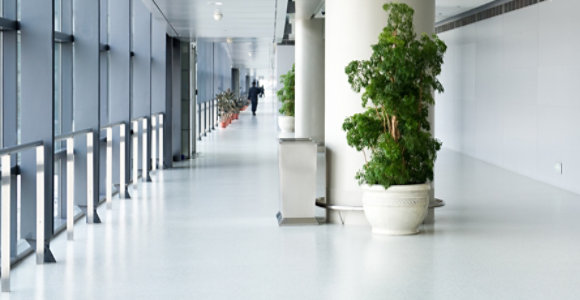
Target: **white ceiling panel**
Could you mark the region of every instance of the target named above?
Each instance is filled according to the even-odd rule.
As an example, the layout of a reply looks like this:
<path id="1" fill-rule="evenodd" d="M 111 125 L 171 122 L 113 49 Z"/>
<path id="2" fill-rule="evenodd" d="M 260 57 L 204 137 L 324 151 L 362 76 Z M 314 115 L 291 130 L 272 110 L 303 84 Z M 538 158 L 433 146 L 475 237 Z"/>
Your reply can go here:
<path id="1" fill-rule="evenodd" d="M 288 0 L 218 0 L 214 1 L 202 0 L 143 0 L 152 10 L 157 18 L 165 18 L 180 38 L 193 40 L 201 38 L 209 38 L 215 41 L 222 42 L 230 41 L 228 47 L 232 56 L 234 67 L 254 69 L 271 69 L 273 58 L 273 40 L 280 40 L 283 34 Z M 214 14 L 217 9 L 224 15 L 219 21 L 214 20 Z"/>
<path id="2" fill-rule="evenodd" d="M 199 0 L 148 0 L 155 4 L 177 32 L 178 35 L 183 38 L 234 38 L 239 37 L 268 38 L 273 41 L 275 30 L 276 0 L 253 0 L 249 1 L 233 0 L 221 0 L 217 1 Z M 223 18 L 219 21 L 214 20 L 214 12 L 218 10 L 223 14 Z"/>
<path id="3" fill-rule="evenodd" d="M 438 22 L 470 10 L 494 1 L 492 0 L 436 0 L 436 22 Z"/>
<path id="4" fill-rule="evenodd" d="M 235 67 L 254 69 L 272 68 L 274 42 L 279 42 L 283 34 L 288 2 L 293 0 L 149 0 L 143 0 L 157 18 L 165 19 L 168 23 L 168 33 L 184 39 L 210 38 L 219 41 L 230 40 L 229 46 L 233 61 Z M 436 21 L 440 21 L 488 3 L 494 1 L 488 0 L 436 0 Z M 323 5 L 324 0 L 307 0 L 297 5 L 297 13 L 311 11 Z M 214 20 L 214 13 L 217 9 L 223 14 L 223 18 L 219 21 Z"/>

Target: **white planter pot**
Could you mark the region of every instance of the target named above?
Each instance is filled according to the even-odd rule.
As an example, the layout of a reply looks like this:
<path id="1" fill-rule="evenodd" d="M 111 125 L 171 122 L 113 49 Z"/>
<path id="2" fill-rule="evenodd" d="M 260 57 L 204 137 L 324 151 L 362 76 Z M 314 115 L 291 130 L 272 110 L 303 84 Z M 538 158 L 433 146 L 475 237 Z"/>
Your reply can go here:
<path id="1" fill-rule="evenodd" d="M 406 185 L 400 185 L 392 186 L 385 190 L 384 186 L 376 185 L 364 185 L 362 199 L 364 212 L 372 228 L 373 233 L 379 234 L 398 235 L 402 235 L 415 234 L 419 232 L 419 226 L 423 221 L 428 211 L 430 186 L 427 182 L 426 184 Z"/>
<path id="2" fill-rule="evenodd" d="M 282 132 L 294 132 L 294 117 L 292 116 L 278 116 L 278 125 Z"/>

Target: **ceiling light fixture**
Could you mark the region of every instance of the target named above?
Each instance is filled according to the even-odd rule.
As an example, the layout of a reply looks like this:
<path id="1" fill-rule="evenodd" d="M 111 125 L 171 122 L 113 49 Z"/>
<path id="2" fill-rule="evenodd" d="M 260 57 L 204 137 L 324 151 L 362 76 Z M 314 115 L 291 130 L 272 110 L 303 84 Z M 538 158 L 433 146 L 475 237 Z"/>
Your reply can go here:
<path id="1" fill-rule="evenodd" d="M 226 38 L 226 42 L 229 44 L 232 44 L 233 42 L 232 38 L 228 38 L 230 37 Z"/>
<path id="2" fill-rule="evenodd" d="M 223 18 L 223 13 L 218 9 L 217 8 L 214 12 L 213 16 L 214 20 L 219 21 Z"/>

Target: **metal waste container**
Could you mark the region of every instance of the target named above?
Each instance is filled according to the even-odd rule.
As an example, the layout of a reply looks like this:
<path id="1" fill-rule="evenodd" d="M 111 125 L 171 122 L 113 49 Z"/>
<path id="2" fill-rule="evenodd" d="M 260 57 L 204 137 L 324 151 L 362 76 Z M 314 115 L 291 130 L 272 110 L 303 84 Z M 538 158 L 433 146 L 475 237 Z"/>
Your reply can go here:
<path id="1" fill-rule="evenodd" d="M 319 224 L 315 214 L 315 202 L 317 191 L 317 160 L 318 144 L 314 141 L 310 139 L 298 138 L 281 138 L 279 142 L 278 158 L 279 162 L 280 198 L 280 210 L 277 215 L 279 225 L 315 224 Z"/>

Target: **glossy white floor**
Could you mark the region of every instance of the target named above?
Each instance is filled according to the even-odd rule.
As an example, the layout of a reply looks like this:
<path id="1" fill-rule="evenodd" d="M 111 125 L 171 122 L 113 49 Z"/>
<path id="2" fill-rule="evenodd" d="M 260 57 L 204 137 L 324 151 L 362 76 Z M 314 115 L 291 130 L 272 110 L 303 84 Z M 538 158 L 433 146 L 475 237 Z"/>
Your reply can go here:
<path id="1" fill-rule="evenodd" d="M 425 228 L 420 235 L 401 237 L 373 236 L 368 228 L 331 225 L 278 228 L 274 215 L 277 211 L 277 145 L 274 113 L 261 113 L 255 118 L 246 112 L 227 129 L 214 132 L 199 145 L 200 157 L 178 168 L 162 171 L 153 176 L 153 183 L 140 183 L 131 200 L 115 200 L 112 211 L 100 208 L 102 224 L 89 226 L 78 224 L 75 242 L 67 242 L 63 234 L 51 244 L 57 264 L 36 266 L 33 256 L 15 268 L 12 277 L 12 293 L 0 295 L 0 299 L 578 299 L 580 294 L 580 220 L 580 197 L 448 151 L 441 151 L 437 167 L 437 196 L 446 200 L 447 206 L 436 211 L 436 225 Z"/>

